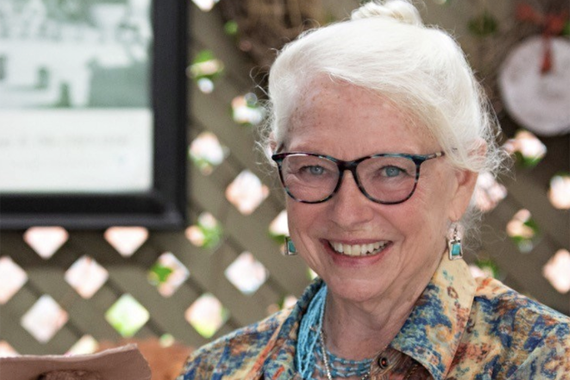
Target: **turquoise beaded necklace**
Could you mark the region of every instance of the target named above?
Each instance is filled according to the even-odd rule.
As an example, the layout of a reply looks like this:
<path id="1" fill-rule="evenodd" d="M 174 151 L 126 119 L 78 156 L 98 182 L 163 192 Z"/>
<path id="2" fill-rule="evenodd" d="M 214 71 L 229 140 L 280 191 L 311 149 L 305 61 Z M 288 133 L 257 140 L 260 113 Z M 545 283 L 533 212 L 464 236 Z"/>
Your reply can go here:
<path id="1" fill-rule="evenodd" d="M 302 378 L 306 380 L 314 380 L 313 375 L 316 369 L 320 376 L 325 377 L 346 378 L 355 376 L 366 378 L 368 375 L 372 359 L 366 359 L 359 361 L 344 359 L 336 356 L 328 351 L 324 345 L 320 335 L 322 330 L 327 291 L 327 287 L 324 283 L 310 303 L 306 313 L 303 317 L 300 324 L 296 350 L 295 363 L 298 370 Z M 328 363 L 327 368 L 321 368 L 315 364 L 317 358 L 324 363 Z M 323 355 L 327 355 L 326 359 Z"/>
<path id="2" fill-rule="evenodd" d="M 368 376 L 373 359 L 370 358 L 358 361 L 341 358 L 333 354 L 325 348 L 325 350 L 322 348 L 317 350 L 317 358 L 324 363 L 323 352 L 326 352 L 330 369 L 331 378 L 347 378 L 352 377 L 367 378 Z M 318 373 L 323 377 L 327 377 L 326 370 L 317 366 Z"/>

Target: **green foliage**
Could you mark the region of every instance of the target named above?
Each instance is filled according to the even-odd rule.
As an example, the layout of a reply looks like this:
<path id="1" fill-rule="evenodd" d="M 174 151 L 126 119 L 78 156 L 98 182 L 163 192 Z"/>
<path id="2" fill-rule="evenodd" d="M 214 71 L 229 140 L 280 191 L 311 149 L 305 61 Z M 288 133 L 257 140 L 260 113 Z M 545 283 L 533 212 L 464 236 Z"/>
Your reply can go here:
<path id="1" fill-rule="evenodd" d="M 169 276 L 173 273 L 173 269 L 169 267 L 156 263 L 151 268 L 149 272 L 149 279 L 152 284 L 156 285 L 164 283 L 168 281 Z"/>
<path id="2" fill-rule="evenodd" d="M 565 36 L 570 36 L 570 21 L 567 21 L 564 26 L 564 27 L 562 31 L 562 35 Z"/>
<path id="3" fill-rule="evenodd" d="M 528 220 L 523 223 L 523 225 L 528 227 L 532 229 L 534 233 L 534 236 L 537 236 L 540 230 L 538 225 L 534 219 L 533 218 L 529 218 Z"/>
<path id="4" fill-rule="evenodd" d="M 212 81 L 214 81 L 222 75 L 224 67 L 223 63 L 215 57 L 214 53 L 210 50 L 203 50 L 197 53 L 190 68 L 191 76 L 196 80 L 206 78 Z"/>
<path id="5" fill-rule="evenodd" d="M 196 225 L 192 226 L 194 233 L 198 235 L 199 238 L 195 241 L 192 242 L 198 246 L 205 248 L 214 248 L 218 246 L 223 236 L 223 228 L 218 222 L 211 214 L 207 213 L 202 213 L 198 218 Z"/>
<path id="6" fill-rule="evenodd" d="M 500 273 L 499 267 L 498 266 L 492 259 L 488 258 L 483 258 L 485 259 L 479 259 L 475 261 L 475 265 L 485 272 L 486 273 L 490 274 L 493 278 L 499 279 Z"/>
<path id="7" fill-rule="evenodd" d="M 470 19 L 468 23 L 468 29 L 470 33 L 478 37 L 486 37 L 490 36 L 494 34 L 498 31 L 498 20 L 489 12 L 486 10 L 481 13 L 481 14 Z"/>
<path id="8" fill-rule="evenodd" d="M 514 154 L 516 163 L 523 167 L 529 168 L 533 168 L 534 167 L 541 161 L 543 157 L 530 156 L 526 156 L 521 153 L 522 152 L 516 151 Z"/>
<path id="9" fill-rule="evenodd" d="M 201 50 L 201 51 L 197 53 L 194 59 L 194 63 L 203 63 L 215 59 L 215 57 L 212 51 L 210 50 Z"/>
<path id="10" fill-rule="evenodd" d="M 273 241 L 274 240 L 277 244 L 281 245 L 284 243 L 285 235 L 281 234 L 278 234 L 272 233 L 270 230 L 269 235 Z"/>
<path id="11" fill-rule="evenodd" d="M 223 233 L 222 229 L 219 225 L 214 228 L 209 228 L 203 227 L 199 225 L 201 230 L 204 235 L 204 241 L 203 248 L 215 248 L 219 243 L 222 237 Z"/>
<path id="12" fill-rule="evenodd" d="M 129 294 L 125 294 L 106 312 L 105 317 L 109 324 L 114 327 L 116 331 L 124 337 L 133 337 L 139 329 L 149 320 L 149 312 L 143 307 Z"/>
<path id="13" fill-rule="evenodd" d="M 232 20 L 230 20 L 224 24 L 224 30 L 226 34 L 232 36 L 236 36 L 238 32 L 238 25 L 236 21 Z"/>
<path id="14" fill-rule="evenodd" d="M 530 233 L 524 235 L 518 235 L 510 236 L 511 240 L 516 244 L 520 252 L 525 253 L 530 253 L 536 245 L 537 241 L 539 238 L 539 233 L 540 231 L 538 225 L 534 219 L 530 218 L 523 222 L 523 226 L 528 228 L 530 231 Z"/>

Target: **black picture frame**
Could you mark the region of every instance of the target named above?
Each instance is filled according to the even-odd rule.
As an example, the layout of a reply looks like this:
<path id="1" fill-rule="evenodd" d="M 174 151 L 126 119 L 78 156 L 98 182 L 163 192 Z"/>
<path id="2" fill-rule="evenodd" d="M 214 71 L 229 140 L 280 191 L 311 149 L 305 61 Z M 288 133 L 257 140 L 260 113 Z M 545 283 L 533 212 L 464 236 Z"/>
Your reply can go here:
<path id="1" fill-rule="evenodd" d="M 151 16 L 153 39 L 150 95 L 153 114 L 153 184 L 151 190 L 139 193 L 103 194 L 70 194 L 46 193 L 20 194 L 0 193 L 0 230 L 18 230 L 36 226 L 61 226 L 68 229 L 102 229 L 112 226 L 142 226 L 152 229 L 175 229 L 184 228 L 186 221 L 187 195 L 187 111 L 188 105 L 185 70 L 187 65 L 189 11 L 187 1 L 173 0 L 152 0 Z"/>

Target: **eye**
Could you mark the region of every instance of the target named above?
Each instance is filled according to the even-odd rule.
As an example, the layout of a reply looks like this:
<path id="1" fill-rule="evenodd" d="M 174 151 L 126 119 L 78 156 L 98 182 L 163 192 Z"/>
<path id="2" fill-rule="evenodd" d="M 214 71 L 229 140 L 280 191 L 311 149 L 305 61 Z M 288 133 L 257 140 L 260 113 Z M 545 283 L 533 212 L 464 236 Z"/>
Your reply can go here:
<path id="1" fill-rule="evenodd" d="M 303 172 L 307 173 L 311 175 L 316 175 L 314 176 L 322 175 L 325 171 L 325 169 L 321 166 L 316 165 L 312 165 L 310 166 L 303 166 L 305 167 L 301 168 L 301 172 Z"/>
<path id="2" fill-rule="evenodd" d="M 395 166 L 387 166 L 383 168 L 382 169 L 382 175 L 385 177 L 394 178 L 392 177 L 397 177 L 401 175 L 405 174 L 405 170 Z"/>

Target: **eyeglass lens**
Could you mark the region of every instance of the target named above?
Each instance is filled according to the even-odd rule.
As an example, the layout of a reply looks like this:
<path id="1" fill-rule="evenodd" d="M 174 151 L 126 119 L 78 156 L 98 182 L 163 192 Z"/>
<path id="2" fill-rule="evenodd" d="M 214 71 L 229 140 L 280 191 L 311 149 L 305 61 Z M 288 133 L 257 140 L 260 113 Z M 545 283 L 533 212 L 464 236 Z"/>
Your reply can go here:
<path id="1" fill-rule="evenodd" d="M 392 203 L 405 200 L 413 191 L 416 181 L 417 166 L 412 159 L 405 157 L 380 156 L 367 159 L 359 163 L 356 170 L 359 184 L 369 198 L 384 203 Z M 335 190 L 339 182 L 340 172 L 338 166 L 334 161 L 321 157 L 300 154 L 287 156 L 281 164 L 282 180 L 288 192 L 297 200 L 308 202 L 317 202 L 328 198 Z"/>

